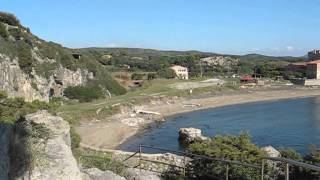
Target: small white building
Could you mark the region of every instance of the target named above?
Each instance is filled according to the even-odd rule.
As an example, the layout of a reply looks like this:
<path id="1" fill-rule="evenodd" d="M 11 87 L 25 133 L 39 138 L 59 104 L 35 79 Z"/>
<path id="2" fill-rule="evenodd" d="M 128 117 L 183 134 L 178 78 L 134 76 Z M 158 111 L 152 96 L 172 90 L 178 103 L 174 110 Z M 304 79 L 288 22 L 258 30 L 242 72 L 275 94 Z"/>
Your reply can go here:
<path id="1" fill-rule="evenodd" d="M 188 78 L 188 68 L 182 66 L 176 65 L 172 66 L 171 69 L 175 71 L 176 77 L 176 78 L 181 79 L 187 80 Z"/>

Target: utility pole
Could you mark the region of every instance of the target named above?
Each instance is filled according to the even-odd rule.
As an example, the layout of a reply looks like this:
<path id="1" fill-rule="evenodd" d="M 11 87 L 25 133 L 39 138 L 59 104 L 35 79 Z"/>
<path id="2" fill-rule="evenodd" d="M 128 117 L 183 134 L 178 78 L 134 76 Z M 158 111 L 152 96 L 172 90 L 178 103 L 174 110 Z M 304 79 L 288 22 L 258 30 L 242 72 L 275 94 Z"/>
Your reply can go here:
<path id="1" fill-rule="evenodd" d="M 200 75 L 201 79 L 203 76 L 202 63 L 201 58 L 200 60 Z"/>

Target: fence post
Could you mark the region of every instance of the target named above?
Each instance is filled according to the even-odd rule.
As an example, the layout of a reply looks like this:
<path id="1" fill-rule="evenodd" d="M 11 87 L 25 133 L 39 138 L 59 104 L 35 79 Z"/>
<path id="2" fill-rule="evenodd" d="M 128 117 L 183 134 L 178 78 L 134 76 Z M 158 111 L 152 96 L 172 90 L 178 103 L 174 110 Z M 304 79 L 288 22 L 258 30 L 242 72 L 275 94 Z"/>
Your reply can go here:
<path id="1" fill-rule="evenodd" d="M 139 149 L 139 167 L 141 173 L 141 156 L 142 148 L 140 144 Z"/>
<path id="2" fill-rule="evenodd" d="M 185 178 L 186 174 L 186 157 L 184 153 L 183 160 L 184 166 L 183 171 L 183 175 Z"/>
<path id="3" fill-rule="evenodd" d="M 228 180 L 229 174 L 229 166 L 227 162 L 226 164 L 226 180 Z"/>
<path id="4" fill-rule="evenodd" d="M 289 163 L 286 163 L 285 172 L 285 180 L 289 180 Z"/>
<path id="5" fill-rule="evenodd" d="M 262 159 L 261 172 L 261 180 L 264 180 L 264 163 L 265 165 L 264 159 Z"/>

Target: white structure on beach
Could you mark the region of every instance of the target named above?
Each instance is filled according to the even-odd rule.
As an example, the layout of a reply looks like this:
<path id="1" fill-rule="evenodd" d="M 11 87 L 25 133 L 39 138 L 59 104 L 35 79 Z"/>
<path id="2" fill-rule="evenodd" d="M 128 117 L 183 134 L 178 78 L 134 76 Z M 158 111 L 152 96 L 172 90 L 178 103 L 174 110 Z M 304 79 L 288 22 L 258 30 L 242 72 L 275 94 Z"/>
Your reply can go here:
<path id="1" fill-rule="evenodd" d="M 188 68 L 182 66 L 176 65 L 172 66 L 171 69 L 175 71 L 176 77 L 176 78 L 180 79 L 184 79 L 187 80 L 188 78 Z"/>

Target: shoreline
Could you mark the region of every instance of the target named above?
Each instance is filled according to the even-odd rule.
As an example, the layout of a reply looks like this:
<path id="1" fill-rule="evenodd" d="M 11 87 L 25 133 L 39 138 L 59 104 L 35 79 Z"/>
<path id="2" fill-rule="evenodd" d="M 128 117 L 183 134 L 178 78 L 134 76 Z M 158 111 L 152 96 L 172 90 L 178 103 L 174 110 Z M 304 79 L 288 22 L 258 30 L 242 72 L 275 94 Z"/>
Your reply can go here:
<path id="1" fill-rule="evenodd" d="M 146 104 L 135 107 L 144 108 L 144 110 L 152 111 L 161 113 L 165 118 L 177 115 L 201 110 L 212 109 L 220 107 L 235 105 L 258 102 L 273 101 L 291 99 L 304 98 L 320 96 L 320 89 L 288 88 L 290 89 L 269 89 L 263 90 L 241 91 L 235 91 L 231 93 L 223 93 L 220 95 L 216 95 L 207 97 L 193 98 L 181 98 L 175 99 L 172 103 L 164 102 L 156 102 L 152 104 Z M 92 147 L 94 149 L 101 149 L 113 151 L 116 150 L 121 151 L 118 147 L 134 136 L 145 130 L 149 124 L 156 122 L 159 117 L 150 117 L 137 127 L 130 127 L 120 122 L 120 119 L 126 118 L 129 114 L 120 115 L 122 116 L 117 115 L 114 117 L 108 118 L 108 120 L 95 123 L 83 124 L 79 127 L 75 127 L 83 140 L 81 143 L 86 148 Z M 183 104 L 200 104 L 200 107 L 184 107 Z M 94 132 L 91 135 L 90 132 Z"/>

